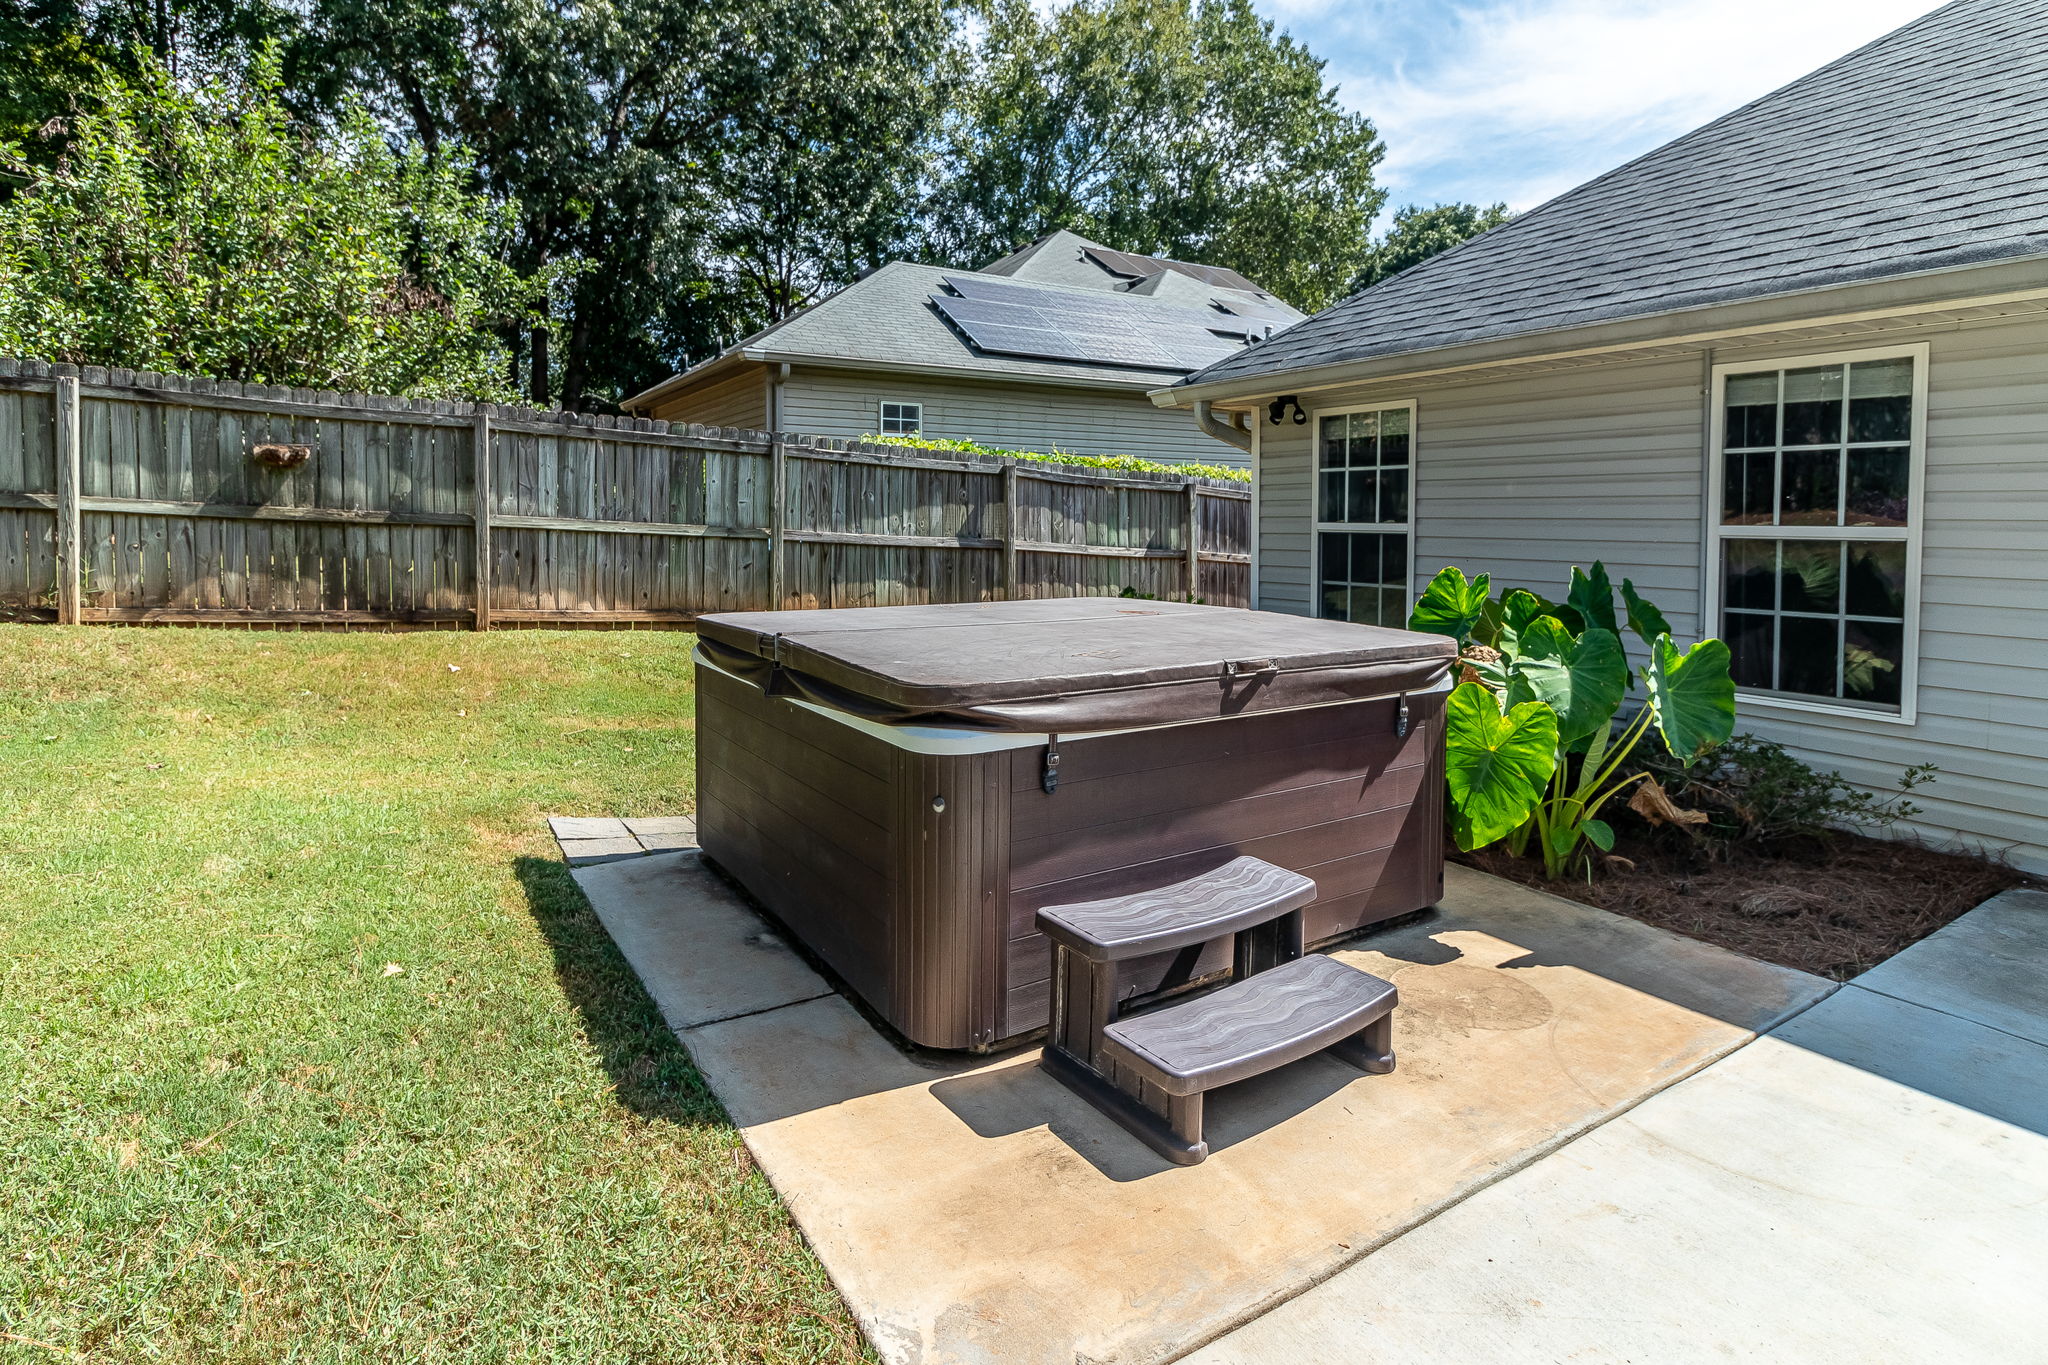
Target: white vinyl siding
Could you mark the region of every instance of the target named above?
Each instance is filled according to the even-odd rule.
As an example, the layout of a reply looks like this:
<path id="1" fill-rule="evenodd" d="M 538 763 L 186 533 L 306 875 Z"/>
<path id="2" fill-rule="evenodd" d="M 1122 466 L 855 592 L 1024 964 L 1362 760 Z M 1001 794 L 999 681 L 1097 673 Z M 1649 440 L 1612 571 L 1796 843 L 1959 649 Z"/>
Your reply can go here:
<path id="1" fill-rule="evenodd" d="M 1253 413 L 1259 424 L 1260 460 L 1258 503 L 1259 608 L 1305 615 L 1312 614 L 1313 428 L 1290 423 L 1269 424 L 1262 407 Z"/>
<path id="2" fill-rule="evenodd" d="M 1000 447 L 1043 450 L 1054 446 L 1081 454 L 1128 454 L 1161 461 L 1190 461 L 1248 469 L 1249 453 L 1204 434 L 1188 411 L 1158 408 L 1140 391 L 1124 393 L 1047 385 L 1021 385 L 938 379 L 899 373 L 851 371 L 797 365 L 782 386 L 782 426 L 790 433 L 850 438 L 877 432 L 879 401 L 920 403 L 925 436 L 969 440 Z"/>
<path id="3" fill-rule="evenodd" d="M 1908 763 L 1933 762 L 1940 776 L 1916 797 L 1923 831 L 2010 849 L 2019 865 L 2048 872 L 2048 379 L 2048 320 L 2035 316 L 1887 331 L 1865 348 L 1928 344 L 1916 715 L 1911 720 L 1744 705 L 1739 728 L 1786 743 L 1808 761 L 1876 789 L 1889 789 Z M 1662 606 L 1681 638 L 1702 634 L 1710 367 L 1755 367 L 1831 349 L 1809 341 L 1583 367 L 1549 374 L 1428 386 L 1407 384 L 1318 397 L 1318 407 L 1411 396 L 1417 400 L 1418 452 L 1414 508 L 1418 582 L 1448 563 L 1556 596 L 1573 565 L 1600 558 Z M 1310 443 L 1304 428 L 1263 426 L 1260 497 L 1260 604 L 1268 609 L 1309 612 Z"/>

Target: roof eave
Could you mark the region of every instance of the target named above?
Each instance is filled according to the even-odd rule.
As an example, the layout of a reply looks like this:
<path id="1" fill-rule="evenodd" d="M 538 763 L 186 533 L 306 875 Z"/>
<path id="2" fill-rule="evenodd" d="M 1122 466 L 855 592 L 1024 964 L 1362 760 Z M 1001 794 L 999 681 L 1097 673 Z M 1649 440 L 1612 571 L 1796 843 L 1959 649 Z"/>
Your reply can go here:
<path id="1" fill-rule="evenodd" d="M 747 348 L 736 347 L 658 383 L 622 401 L 619 406 L 630 414 L 705 381 L 722 377 L 729 372 L 738 370 L 743 364 L 762 358 Z"/>
<path id="2" fill-rule="evenodd" d="M 793 351 L 764 351 L 749 354 L 749 358 L 823 368 L 922 375 L 930 377 L 1030 385 L 1040 385 L 1149 394 L 1155 381 L 1142 378 L 1122 378 L 1054 375 L 975 366 L 953 366 L 880 360 L 870 357 L 851 357 Z"/>
<path id="3" fill-rule="evenodd" d="M 1821 319 L 1875 318 L 1970 304 L 2048 297 L 2040 271 L 2048 253 L 2034 253 L 1862 280 L 1854 280 L 1513 334 L 1508 336 L 1271 371 L 1201 383 L 1183 383 L 1149 391 L 1157 407 L 1192 409 L 1196 402 L 1225 403 L 1250 400 L 1284 391 L 1311 391 L 1391 379 L 1451 373 L 1653 345 L 1688 344 L 1775 328 L 1797 328 Z M 1814 301 L 1832 297 L 1833 307 L 1814 308 Z"/>

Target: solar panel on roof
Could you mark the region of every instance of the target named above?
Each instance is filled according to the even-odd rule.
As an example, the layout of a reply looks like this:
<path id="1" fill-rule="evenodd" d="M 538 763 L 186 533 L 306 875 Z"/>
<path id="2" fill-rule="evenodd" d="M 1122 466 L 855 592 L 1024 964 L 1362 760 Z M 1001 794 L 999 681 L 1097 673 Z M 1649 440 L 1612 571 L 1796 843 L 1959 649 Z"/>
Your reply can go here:
<path id="1" fill-rule="evenodd" d="M 1045 288 L 963 274 L 942 278 L 954 293 L 931 296 L 935 306 L 974 345 L 985 352 L 1166 370 L 1189 371 L 1230 354 L 1255 332 L 1252 326 L 1213 309 L 1195 309 L 1119 294 Z"/>

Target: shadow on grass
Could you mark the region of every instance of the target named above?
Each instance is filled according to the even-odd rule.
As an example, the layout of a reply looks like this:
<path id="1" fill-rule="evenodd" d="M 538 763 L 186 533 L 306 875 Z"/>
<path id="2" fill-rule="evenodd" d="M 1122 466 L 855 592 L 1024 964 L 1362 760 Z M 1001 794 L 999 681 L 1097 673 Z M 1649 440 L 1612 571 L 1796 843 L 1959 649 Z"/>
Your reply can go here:
<path id="1" fill-rule="evenodd" d="M 609 1077 L 620 1103 L 642 1117 L 683 1124 L 727 1124 L 731 1122 L 599 920 L 566 864 L 550 859 L 522 857 L 515 860 L 514 871 L 534 921 L 553 952 L 557 981 L 578 1015 L 582 1030 Z"/>

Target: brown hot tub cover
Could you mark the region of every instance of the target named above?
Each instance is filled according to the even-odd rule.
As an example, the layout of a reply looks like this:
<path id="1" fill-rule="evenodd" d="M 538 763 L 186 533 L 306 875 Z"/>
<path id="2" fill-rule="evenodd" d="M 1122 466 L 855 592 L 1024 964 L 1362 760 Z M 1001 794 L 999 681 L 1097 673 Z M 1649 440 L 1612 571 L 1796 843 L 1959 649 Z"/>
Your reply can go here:
<path id="1" fill-rule="evenodd" d="M 699 619 L 700 646 L 709 663 L 763 686 L 772 695 L 794 696 L 881 724 L 963 727 L 984 730 L 1065 733 L 1176 723 L 1427 690 L 1445 679 L 1457 650 L 1449 638 L 1282 614 L 1178 603 L 1099 597 L 943 605 L 719 614 Z"/>

